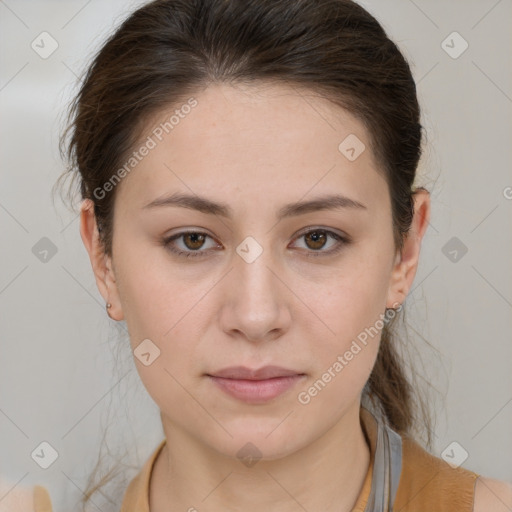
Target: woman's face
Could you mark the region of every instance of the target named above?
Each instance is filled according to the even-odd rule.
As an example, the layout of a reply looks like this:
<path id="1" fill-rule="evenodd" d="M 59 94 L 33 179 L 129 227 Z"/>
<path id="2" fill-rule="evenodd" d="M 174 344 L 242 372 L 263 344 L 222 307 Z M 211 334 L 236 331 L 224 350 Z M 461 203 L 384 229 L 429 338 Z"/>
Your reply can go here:
<path id="1" fill-rule="evenodd" d="M 390 199 L 387 185 L 370 150 L 368 134 L 361 123 L 337 106 L 302 90 L 273 85 L 238 87 L 215 85 L 194 96 L 193 108 L 175 107 L 154 117 L 140 141 L 149 148 L 118 186 L 114 214 L 112 267 L 104 290 L 113 318 L 126 320 L 138 372 L 146 389 L 160 408 L 165 428 L 188 433 L 193 439 L 232 457 L 249 441 L 269 460 L 289 454 L 321 437 L 351 411 L 359 410 L 359 398 L 377 357 L 384 312 L 402 301 L 414 275 L 404 276 L 394 248 Z M 271 381 L 231 382 L 235 396 L 221 386 L 229 380 L 209 377 L 233 365 L 256 369 L 270 365 L 286 368 L 296 377 Z M 178 195 L 190 198 L 174 204 L 166 199 Z M 174 114 L 172 129 L 161 126 Z"/>

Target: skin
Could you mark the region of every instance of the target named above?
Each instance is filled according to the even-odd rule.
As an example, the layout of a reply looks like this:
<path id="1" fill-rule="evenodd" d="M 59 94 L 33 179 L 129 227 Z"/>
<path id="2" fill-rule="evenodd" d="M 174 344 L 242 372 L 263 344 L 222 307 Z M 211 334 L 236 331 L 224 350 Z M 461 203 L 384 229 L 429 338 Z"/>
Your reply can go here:
<path id="1" fill-rule="evenodd" d="M 297 401 L 298 393 L 308 389 L 349 347 L 358 334 L 376 323 L 385 310 L 403 303 L 416 275 L 421 244 L 430 216 L 430 196 L 422 188 L 414 194 L 415 215 L 401 253 L 394 248 L 389 190 L 372 152 L 368 134 L 361 123 L 340 107 L 296 87 L 260 84 L 247 86 L 214 85 L 194 96 L 199 103 L 118 185 L 114 214 L 113 256 L 103 254 L 90 200 L 82 202 L 80 234 L 88 251 L 99 289 L 114 320 L 126 320 L 132 350 L 148 337 L 160 350 L 160 355 L 149 367 L 134 359 L 142 382 L 159 408 L 167 442 L 156 462 L 150 485 L 151 512 L 161 512 L 172 502 L 176 509 L 267 511 L 291 512 L 303 507 L 309 511 L 350 511 L 358 496 L 369 466 L 369 452 L 359 420 L 360 396 L 375 362 L 380 342 L 380 332 L 306 406 Z M 297 386 L 265 404 L 247 404 L 221 392 L 205 375 L 234 364 L 257 368 L 271 363 L 307 374 Z M 332 193 L 342 194 L 367 206 L 312 212 L 276 221 L 276 213 L 283 205 Z M 231 219 L 174 206 L 143 208 L 149 202 L 175 192 L 189 193 L 227 204 L 235 212 Z M 161 244 L 164 237 L 189 230 L 208 234 L 202 246 L 184 236 L 174 241 L 174 248 L 192 253 L 195 246 L 205 256 L 194 258 L 180 257 Z M 323 246 L 303 234 L 319 227 L 352 239 L 336 254 L 308 257 L 339 245 L 330 235 Z M 349 134 L 355 134 L 367 147 L 355 161 L 349 161 L 337 148 Z M 249 264 L 235 250 L 250 235 L 264 251 Z M 262 458 L 250 468 L 241 463 L 236 454 L 249 441 L 262 453 Z M 175 110 L 176 106 L 151 118 L 141 141 Z"/>
<path id="2" fill-rule="evenodd" d="M 14 480 L 4 478 L 0 474 L 0 512 L 49 512 L 51 509 L 51 500 L 49 495 L 47 489 L 38 485 L 34 486 L 25 486 Z"/>

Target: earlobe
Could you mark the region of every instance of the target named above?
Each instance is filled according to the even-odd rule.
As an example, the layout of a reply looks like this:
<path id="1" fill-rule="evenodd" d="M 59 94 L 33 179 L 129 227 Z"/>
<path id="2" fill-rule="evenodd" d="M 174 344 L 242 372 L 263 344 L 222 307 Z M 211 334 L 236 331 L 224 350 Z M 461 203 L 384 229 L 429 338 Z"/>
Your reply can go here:
<path id="1" fill-rule="evenodd" d="M 122 320 L 123 316 L 118 295 L 115 276 L 112 267 L 111 257 L 105 254 L 103 245 L 101 241 L 95 215 L 93 202 L 89 199 L 85 199 L 81 204 L 80 213 L 80 234 L 85 247 L 88 253 L 98 289 L 106 304 L 112 304 L 106 311 L 113 320 Z"/>
<path id="2" fill-rule="evenodd" d="M 412 285 L 418 266 L 422 239 L 427 229 L 430 218 L 430 194 L 426 189 L 420 188 L 414 192 L 414 214 L 410 229 L 404 240 L 402 249 L 397 253 L 392 272 L 386 307 L 393 308 L 392 304 L 403 303 Z"/>

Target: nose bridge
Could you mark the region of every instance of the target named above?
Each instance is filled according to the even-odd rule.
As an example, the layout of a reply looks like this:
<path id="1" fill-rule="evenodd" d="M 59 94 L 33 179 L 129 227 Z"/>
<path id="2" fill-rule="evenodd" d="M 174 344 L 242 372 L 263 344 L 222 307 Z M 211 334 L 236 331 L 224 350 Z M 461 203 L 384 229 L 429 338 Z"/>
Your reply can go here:
<path id="1" fill-rule="evenodd" d="M 235 329 L 242 332 L 250 339 L 263 339 L 271 331 L 284 329 L 289 315 L 286 304 L 286 297 L 283 288 L 283 284 L 279 278 L 279 270 L 273 257 L 273 251 L 251 237 L 247 237 L 236 249 L 237 253 L 234 257 L 234 267 L 230 277 L 230 299 L 226 305 L 224 329 Z"/>
<path id="2" fill-rule="evenodd" d="M 261 309 L 265 304 L 274 305 L 278 300 L 278 281 L 275 275 L 276 272 L 272 249 L 267 243 L 261 244 L 252 237 L 247 237 L 237 248 L 237 257 L 235 265 L 235 271 L 236 287 L 240 288 L 239 292 L 248 305 L 254 304 Z"/>

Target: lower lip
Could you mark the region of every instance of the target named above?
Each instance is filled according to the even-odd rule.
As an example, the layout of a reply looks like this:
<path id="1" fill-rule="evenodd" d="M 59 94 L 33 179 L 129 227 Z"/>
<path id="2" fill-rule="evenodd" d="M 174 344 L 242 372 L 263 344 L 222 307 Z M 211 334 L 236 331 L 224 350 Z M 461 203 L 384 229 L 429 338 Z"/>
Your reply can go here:
<path id="1" fill-rule="evenodd" d="M 288 390 L 304 378 L 306 375 L 296 375 L 260 380 L 231 379 L 211 376 L 207 376 L 222 390 L 233 397 L 248 403 L 256 404 L 270 401 Z"/>

